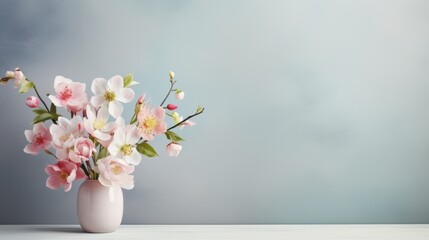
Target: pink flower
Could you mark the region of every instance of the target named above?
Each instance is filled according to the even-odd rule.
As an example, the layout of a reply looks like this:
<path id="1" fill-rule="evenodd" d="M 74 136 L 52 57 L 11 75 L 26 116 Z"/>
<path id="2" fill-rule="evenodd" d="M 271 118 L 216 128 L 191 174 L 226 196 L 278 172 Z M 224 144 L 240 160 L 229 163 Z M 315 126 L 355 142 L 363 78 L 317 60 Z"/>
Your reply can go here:
<path id="1" fill-rule="evenodd" d="M 39 103 L 39 99 L 38 98 L 34 96 L 31 96 L 27 98 L 26 101 L 26 105 L 31 108 L 35 108 L 38 107 Z"/>
<path id="2" fill-rule="evenodd" d="M 77 139 L 76 139 L 74 143 L 74 147 L 73 151 L 70 151 L 69 154 L 70 160 L 76 163 L 81 163 L 82 159 L 84 160 L 88 160 L 92 155 L 92 154 L 96 152 L 95 146 L 93 142 L 90 139 L 81 137 Z"/>
<path id="3" fill-rule="evenodd" d="M 109 114 L 116 118 L 122 114 L 123 108 L 121 102 L 126 103 L 130 102 L 134 97 L 134 91 L 130 88 L 124 87 L 124 81 L 122 77 L 117 75 L 107 80 L 103 78 L 98 78 L 94 79 L 91 86 L 91 91 L 96 95 L 91 98 L 91 104 L 96 108 L 100 107 L 108 109 Z"/>
<path id="4" fill-rule="evenodd" d="M 43 123 L 38 123 L 34 125 L 33 130 L 25 130 L 25 135 L 27 139 L 30 143 L 26 145 L 25 149 L 24 147 L 24 152 L 28 154 L 37 155 L 40 150 L 43 149 L 47 149 L 51 146 L 51 142 L 52 138 L 48 130 L 44 125 Z"/>
<path id="5" fill-rule="evenodd" d="M 62 76 L 56 76 L 54 84 L 55 91 L 57 95 L 56 96 L 50 95 L 49 97 L 54 104 L 58 107 L 64 107 L 68 110 L 75 113 L 80 111 L 84 109 L 87 104 L 87 96 L 85 92 L 86 84 L 77 82 L 73 82 L 73 81 Z"/>
<path id="6" fill-rule="evenodd" d="M 70 190 L 72 186 L 72 181 L 81 179 L 85 177 L 85 173 L 83 171 L 79 166 L 72 162 L 63 160 L 58 160 L 57 164 L 53 164 L 49 165 L 45 168 L 45 172 L 50 175 L 45 183 L 47 187 L 54 190 L 59 189 L 63 184 L 65 193 Z"/>
<path id="7" fill-rule="evenodd" d="M 166 132 L 167 126 L 164 120 L 165 116 L 165 110 L 161 107 L 157 107 L 151 110 L 149 107 L 145 106 L 139 111 L 137 119 L 138 121 L 138 128 L 142 137 L 146 140 L 152 140 L 154 137 L 154 135 L 158 135 Z"/>
<path id="8" fill-rule="evenodd" d="M 168 156 L 172 156 L 177 157 L 179 154 L 182 148 L 183 147 L 179 144 L 175 142 L 172 142 L 167 145 L 166 149 Z"/>
<path id="9" fill-rule="evenodd" d="M 124 160 L 110 156 L 103 158 L 98 161 L 99 181 L 103 186 L 109 187 L 118 186 L 128 190 L 132 189 L 134 186 L 134 176 L 130 175 L 134 170 L 134 165 L 128 165 Z"/>
<path id="10" fill-rule="evenodd" d="M 177 90 L 176 93 L 176 99 L 181 100 L 183 99 L 185 94 L 184 93 L 183 91 L 179 90 Z"/>
<path id="11" fill-rule="evenodd" d="M 177 106 L 173 104 L 168 104 L 167 107 L 168 110 L 173 110 L 177 109 Z"/>
<path id="12" fill-rule="evenodd" d="M 53 142 L 53 147 L 57 150 L 56 154 L 59 159 L 65 159 L 69 158 L 69 154 L 70 150 L 74 147 L 75 140 L 80 137 L 84 129 L 82 119 L 80 116 L 75 116 L 70 120 L 63 117 L 59 117 L 58 124 L 52 124 L 50 127 L 50 132 L 52 136 Z"/>

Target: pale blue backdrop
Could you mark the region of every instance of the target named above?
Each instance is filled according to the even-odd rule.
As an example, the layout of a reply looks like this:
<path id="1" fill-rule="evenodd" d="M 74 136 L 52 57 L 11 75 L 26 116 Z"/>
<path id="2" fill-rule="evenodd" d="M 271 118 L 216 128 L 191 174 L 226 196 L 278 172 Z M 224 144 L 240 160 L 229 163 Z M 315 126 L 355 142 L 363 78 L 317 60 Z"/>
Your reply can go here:
<path id="1" fill-rule="evenodd" d="M 168 71 L 173 70 L 186 96 L 180 104 L 180 113 L 191 113 L 197 104 L 205 106 L 207 112 L 196 120 L 198 125 L 180 133 L 187 141 L 179 158 L 168 158 L 163 150 L 166 141 L 160 139 L 153 142 L 162 156 L 156 159 L 144 159 L 136 171 L 136 188 L 125 192 L 125 223 L 429 223 L 429 2 L 413 0 L 401 1 L 310 1 L 252 1 L 246 0 L 196 1 L 30 1 L 0 0 L 0 64 L 2 72 L 18 66 L 38 84 L 41 92 L 53 92 L 53 78 L 59 74 L 88 84 L 96 77 L 105 77 L 132 72 L 140 83 L 135 89 L 139 94 L 146 93 L 154 103 L 160 102 L 168 86 Z M 0 174 L 0 223 L 77 223 L 75 212 L 78 182 L 69 193 L 46 189 L 44 167 L 53 159 L 41 154 L 34 158 L 21 152 L 26 143 L 23 131 L 31 127 L 32 113 L 24 104 L 25 95 L 20 95 L 10 86 L 0 88 Z M 128 105 L 126 115 L 130 115 L 132 107 Z"/>

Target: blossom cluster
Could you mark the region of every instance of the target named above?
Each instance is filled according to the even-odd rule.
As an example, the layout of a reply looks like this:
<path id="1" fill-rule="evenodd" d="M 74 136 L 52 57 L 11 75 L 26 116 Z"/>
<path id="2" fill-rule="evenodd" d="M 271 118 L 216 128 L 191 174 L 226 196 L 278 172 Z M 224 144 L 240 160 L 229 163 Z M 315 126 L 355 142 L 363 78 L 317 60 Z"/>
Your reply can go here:
<path id="1" fill-rule="evenodd" d="M 198 107 L 195 113 L 184 118 L 175 111 L 179 106 L 170 103 L 163 106 L 173 91 L 177 100 L 183 100 L 184 92 L 179 89 L 174 89 L 175 77 L 173 72 L 169 73 L 170 88 L 161 104 L 157 106 L 152 106 L 146 100 L 145 95 L 141 95 L 134 104 L 134 114 L 130 120 L 126 122 L 122 116 L 124 104 L 132 102 L 135 97 L 135 92 L 131 87 L 137 84 L 131 74 L 124 76 L 116 75 L 107 80 L 103 78 L 97 78 L 92 81 L 90 88 L 92 95 L 88 96 L 86 92 L 86 83 L 77 82 L 62 76 L 56 76 L 54 82 L 54 94 L 48 96 L 51 102 L 50 108 L 41 97 L 34 82 L 30 81 L 19 68 L 12 71 L 7 71 L 5 77 L 1 78 L 0 84 L 5 84 L 9 81 L 13 81 L 15 88 L 20 88 L 19 93 L 25 93 L 33 89 L 38 96 L 29 96 L 25 102 L 28 107 L 33 108 L 36 115 L 33 121 L 33 130 L 25 130 L 25 136 L 28 142 L 24 149 L 25 153 L 36 155 L 42 151 L 56 158 L 56 162 L 46 166 L 45 171 L 49 176 L 46 182 L 47 188 L 58 189 L 63 186 L 65 191 L 70 191 L 73 181 L 81 179 L 89 179 L 98 180 L 103 186 L 110 187 L 118 186 L 127 189 L 132 189 L 134 185 L 134 167 L 140 164 L 143 155 L 150 157 L 158 156 L 157 151 L 149 144 L 156 136 L 163 135 L 167 138 L 166 153 L 170 156 L 178 156 L 182 148 L 179 142 L 184 140 L 171 129 L 195 125 L 190 119 L 204 112 L 204 108 Z M 70 117 L 66 117 L 57 112 L 57 108 L 64 109 Z M 167 116 L 172 119 L 173 125 L 169 127 L 166 120 Z"/>

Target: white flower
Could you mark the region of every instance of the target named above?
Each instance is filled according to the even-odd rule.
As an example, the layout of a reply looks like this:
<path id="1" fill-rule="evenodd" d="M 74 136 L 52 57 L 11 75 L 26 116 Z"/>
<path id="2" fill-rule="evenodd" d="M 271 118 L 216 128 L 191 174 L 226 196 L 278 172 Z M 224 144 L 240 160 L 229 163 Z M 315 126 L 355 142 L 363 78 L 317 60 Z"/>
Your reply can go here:
<path id="1" fill-rule="evenodd" d="M 121 103 L 127 103 L 131 101 L 134 97 L 134 91 L 130 88 L 125 88 L 123 78 L 117 74 L 108 80 L 102 78 L 98 78 L 94 79 L 91 86 L 91 91 L 96 95 L 91 98 L 91 104 L 96 108 L 100 107 L 103 108 L 108 109 L 108 111 L 113 117 L 117 118 L 122 114 L 123 108 Z"/>
<path id="2" fill-rule="evenodd" d="M 134 186 L 134 176 L 130 175 L 134 170 L 134 166 L 127 164 L 124 160 L 120 159 L 110 156 L 98 160 L 98 171 L 100 174 L 98 179 L 101 184 L 105 186 L 110 188 L 109 194 L 112 199 L 112 187 L 117 186 L 121 187 L 128 190 L 132 189 Z"/>
<path id="3" fill-rule="evenodd" d="M 129 125 L 124 128 L 117 129 L 113 137 L 113 141 L 109 144 L 108 151 L 112 156 L 120 158 L 133 165 L 138 165 L 141 160 L 141 156 L 134 146 L 140 139 L 140 135 L 138 130 L 135 125 Z"/>
<path id="4" fill-rule="evenodd" d="M 114 130 L 115 126 L 115 122 L 108 123 L 109 113 L 108 113 L 106 108 L 100 108 L 97 113 L 89 106 L 87 106 L 86 110 L 86 114 L 87 116 L 84 120 L 84 126 L 87 132 L 96 138 L 102 141 L 106 141 L 110 140 L 111 136 L 110 133 Z"/>

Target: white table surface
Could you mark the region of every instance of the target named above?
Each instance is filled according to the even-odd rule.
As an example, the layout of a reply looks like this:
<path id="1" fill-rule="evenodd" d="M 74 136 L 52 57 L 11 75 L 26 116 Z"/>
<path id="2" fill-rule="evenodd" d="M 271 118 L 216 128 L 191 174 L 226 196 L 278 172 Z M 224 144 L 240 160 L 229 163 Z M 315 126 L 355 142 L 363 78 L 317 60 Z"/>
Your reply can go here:
<path id="1" fill-rule="evenodd" d="M 82 232 L 79 225 L 0 225 L 0 240 L 17 240 L 26 239 L 30 240 L 41 239 L 45 240 L 54 239 L 58 239 L 62 240 L 69 239 L 117 239 L 126 240 L 130 239 L 155 240 L 207 240 L 229 239 L 234 240 L 280 240 L 291 239 L 332 240 L 343 239 L 350 240 L 354 239 L 375 240 L 381 239 L 386 240 L 429 240 L 429 225 L 414 224 L 400 225 L 381 225 L 122 225 L 114 233 L 100 234 L 91 234 Z"/>

